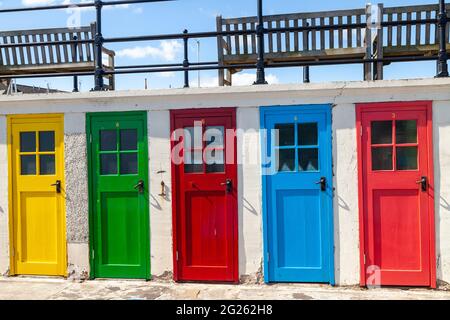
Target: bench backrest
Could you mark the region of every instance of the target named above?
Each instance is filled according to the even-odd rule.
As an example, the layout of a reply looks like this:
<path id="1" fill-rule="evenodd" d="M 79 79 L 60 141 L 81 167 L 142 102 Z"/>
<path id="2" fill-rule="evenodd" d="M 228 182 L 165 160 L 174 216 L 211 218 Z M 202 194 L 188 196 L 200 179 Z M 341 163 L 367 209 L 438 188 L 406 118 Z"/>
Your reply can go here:
<path id="1" fill-rule="evenodd" d="M 83 62 L 93 62 L 94 58 L 93 43 L 84 43 L 79 45 L 67 44 L 60 44 L 44 46 L 39 44 L 31 46 L 8 48 L 0 48 L 0 66 L 25 66 L 61 64 L 71 64 Z M 0 32 L 0 44 L 34 43 L 41 42 L 46 42 L 74 40 L 75 35 L 79 40 L 84 39 L 93 39 L 95 34 L 95 23 L 88 26 L 74 29 L 64 28 L 59 28 L 32 30 L 10 31 Z"/>
<path id="2" fill-rule="evenodd" d="M 367 28 L 333 28 L 338 24 L 361 23 L 365 24 L 367 20 L 366 9 L 362 9 L 276 15 L 264 16 L 264 26 L 269 30 L 275 28 L 311 26 L 328 26 L 328 29 L 314 30 L 307 32 L 270 32 L 265 35 L 265 53 L 281 54 L 304 51 L 343 49 L 351 48 L 356 49 L 365 47 L 364 41 Z M 382 28 L 383 46 L 398 47 L 413 45 L 434 45 L 438 43 L 437 30 L 434 24 L 420 23 L 412 26 L 392 26 Z M 382 21 L 416 20 L 437 17 L 438 5 L 422 5 L 416 6 L 382 8 Z M 243 35 L 219 37 L 219 56 L 257 54 L 256 35 L 247 36 Z M 217 17 L 217 31 L 255 30 L 257 23 L 257 17 L 250 17 L 226 19 Z M 446 6 L 450 10 L 450 3 Z M 450 29 L 450 22 L 447 27 Z M 447 33 L 447 42 L 449 41 Z"/>

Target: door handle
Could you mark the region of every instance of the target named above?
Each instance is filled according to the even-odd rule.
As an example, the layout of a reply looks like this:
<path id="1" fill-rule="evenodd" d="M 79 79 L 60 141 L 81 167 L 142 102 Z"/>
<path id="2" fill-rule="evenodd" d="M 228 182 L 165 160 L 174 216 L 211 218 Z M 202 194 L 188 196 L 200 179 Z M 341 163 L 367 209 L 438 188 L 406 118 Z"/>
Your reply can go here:
<path id="1" fill-rule="evenodd" d="M 139 180 L 138 185 L 137 183 L 134 187 L 134 189 L 139 191 L 139 193 L 144 193 L 144 182 L 143 180 Z"/>
<path id="2" fill-rule="evenodd" d="M 420 180 L 416 181 L 416 183 L 421 185 L 421 190 L 424 192 L 426 192 L 428 187 L 427 177 L 426 176 L 422 176 Z"/>
<path id="3" fill-rule="evenodd" d="M 325 177 L 321 177 L 319 181 L 317 182 L 316 183 L 316 184 L 320 184 L 321 191 L 326 191 L 326 179 Z"/>
<path id="4" fill-rule="evenodd" d="M 55 186 L 56 187 L 56 191 L 58 194 L 61 193 L 61 182 L 62 181 L 58 180 L 57 179 L 56 183 L 50 185 L 52 186 Z"/>
<path id="5" fill-rule="evenodd" d="M 232 191 L 232 180 L 230 179 L 226 179 L 226 182 L 219 184 L 222 186 L 226 186 L 226 191 L 227 193 L 231 193 Z"/>

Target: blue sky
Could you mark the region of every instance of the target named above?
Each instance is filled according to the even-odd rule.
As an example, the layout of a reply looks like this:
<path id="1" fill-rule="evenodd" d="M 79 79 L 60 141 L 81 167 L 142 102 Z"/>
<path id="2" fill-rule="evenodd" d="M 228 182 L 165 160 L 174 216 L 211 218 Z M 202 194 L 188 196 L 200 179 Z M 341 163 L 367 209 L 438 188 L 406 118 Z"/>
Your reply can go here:
<path id="1" fill-rule="evenodd" d="M 141 4 L 115 7 L 104 10 L 104 37 L 153 34 L 180 33 L 185 28 L 192 32 L 199 31 L 215 31 L 215 17 L 220 14 L 225 17 L 251 16 L 256 14 L 256 0 L 179 0 L 174 2 Z M 165 63 L 182 62 L 182 42 L 161 42 L 157 41 L 106 45 L 117 52 L 117 65 Z M 66 26 L 69 19 L 73 18 L 74 13 L 63 10 L 41 12 L 1 14 L 1 30 L 33 29 Z M 311 1 L 289 0 L 265 0 L 264 14 L 274 14 L 342 9 L 363 8 L 367 2 L 363 0 L 347 0 L 335 1 L 327 0 Z M 182 87 L 182 73 L 150 74 L 117 76 L 117 89 L 143 89 L 146 77 L 150 88 Z M 311 71 L 311 82 L 319 82 L 341 80 L 362 80 L 362 66 L 354 65 L 352 66 L 338 66 L 314 67 Z M 396 63 L 385 68 L 385 79 L 428 77 L 435 76 L 435 63 L 430 62 L 415 63 Z M 268 70 L 268 80 L 273 83 L 295 83 L 301 81 L 302 71 L 298 68 Z M 0 0 L 0 8 L 7 8 L 34 5 L 84 2 L 79 0 Z M 72 79 L 68 78 L 21 80 L 17 82 L 67 90 L 72 90 Z M 205 61 L 217 60 L 216 39 L 200 39 L 200 60 Z M 371 3 L 381 2 L 388 6 L 394 6 L 437 3 L 437 0 L 394 0 L 390 1 L 371 1 Z M 200 74 L 202 86 L 211 86 L 216 84 L 217 71 L 205 71 Z M 255 70 L 249 70 L 240 73 L 235 79 L 239 85 L 253 82 Z M 80 11 L 81 25 L 87 25 L 95 19 L 93 10 L 89 9 Z M 190 53 L 191 61 L 197 61 L 197 42 L 193 39 L 190 43 Z M 88 90 L 93 86 L 91 77 L 80 78 L 82 91 Z M 191 72 L 192 86 L 197 86 L 197 72 Z"/>

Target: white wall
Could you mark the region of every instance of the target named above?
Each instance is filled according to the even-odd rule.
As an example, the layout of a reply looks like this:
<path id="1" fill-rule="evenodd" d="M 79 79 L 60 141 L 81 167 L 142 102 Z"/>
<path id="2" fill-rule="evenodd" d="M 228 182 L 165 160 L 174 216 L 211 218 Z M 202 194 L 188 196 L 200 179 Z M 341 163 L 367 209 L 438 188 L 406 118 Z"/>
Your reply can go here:
<path id="1" fill-rule="evenodd" d="M 450 284 L 450 101 L 435 101 L 433 104 L 433 123 L 434 157 L 435 198 L 436 242 L 437 272 L 437 278 Z"/>
<path id="2" fill-rule="evenodd" d="M 450 196 L 450 179 L 446 173 L 450 171 L 450 79 L 426 79 L 422 80 L 332 83 L 301 85 L 283 85 L 174 90 L 161 90 L 18 96 L 8 97 L 0 96 L 0 273 L 5 273 L 9 268 L 8 253 L 6 121 L 4 114 L 43 113 L 65 113 L 66 185 L 71 198 L 67 205 L 69 270 L 79 275 L 89 270 L 87 231 L 87 168 L 86 157 L 85 112 L 148 110 L 151 253 L 151 267 L 153 276 L 168 278 L 173 270 L 172 253 L 172 215 L 170 151 L 170 109 L 237 106 L 237 127 L 243 131 L 238 136 L 238 158 L 241 162 L 238 167 L 239 247 L 239 271 L 244 280 L 259 277 L 262 263 L 262 213 L 259 126 L 259 106 L 276 105 L 294 105 L 328 103 L 333 103 L 333 167 L 335 192 L 334 205 L 336 283 L 343 285 L 354 285 L 359 283 L 359 242 L 358 197 L 355 116 L 355 103 L 366 102 L 433 100 L 436 213 L 436 230 L 438 265 L 437 278 L 450 283 Z M 166 197 L 160 196 L 162 179 L 166 184 Z M 156 172 L 165 171 L 162 176 Z"/>
<path id="3" fill-rule="evenodd" d="M 333 172 L 334 176 L 333 183 L 335 189 L 333 205 L 334 205 L 334 218 L 335 266 L 335 271 L 336 283 L 343 285 L 350 285 L 357 284 L 359 280 L 360 261 L 359 260 L 359 228 L 358 205 L 358 190 L 356 132 L 355 123 L 356 119 L 355 104 L 338 104 L 333 107 L 332 116 L 333 146 Z"/>
<path id="4" fill-rule="evenodd" d="M 9 270 L 9 238 L 8 215 L 8 163 L 7 140 L 7 122 L 5 116 L 0 115 L 0 276 L 7 273 Z"/>
<path id="5" fill-rule="evenodd" d="M 173 273 L 173 254 L 172 231 L 171 180 L 170 115 L 169 111 L 149 111 L 148 116 L 149 161 L 150 205 L 150 226 L 151 238 L 150 242 L 151 260 L 151 272 L 153 276 L 161 276 L 168 277 L 168 273 Z M 166 185 L 165 190 L 166 196 L 160 196 L 162 190 L 161 185 L 162 180 Z M 165 171 L 159 175 L 158 171 Z"/>
<path id="6" fill-rule="evenodd" d="M 262 255 L 263 251 L 262 238 L 262 185 L 260 155 L 260 144 L 259 129 L 260 125 L 259 116 L 259 108 L 255 107 L 251 108 L 237 108 L 237 128 L 240 129 L 237 136 L 238 180 L 238 212 L 239 256 L 239 270 L 241 276 L 247 276 L 243 280 L 254 280 L 262 275 Z"/>

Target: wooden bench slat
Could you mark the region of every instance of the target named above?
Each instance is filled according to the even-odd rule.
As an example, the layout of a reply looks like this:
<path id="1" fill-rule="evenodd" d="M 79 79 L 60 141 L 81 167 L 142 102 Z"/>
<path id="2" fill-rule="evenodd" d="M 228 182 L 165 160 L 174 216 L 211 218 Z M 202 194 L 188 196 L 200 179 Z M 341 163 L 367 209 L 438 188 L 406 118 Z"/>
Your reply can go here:
<path id="1" fill-rule="evenodd" d="M 42 64 L 48 64 L 47 60 L 47 56 L 45 46 L 40 46 L 41 50 Z M 44 38 L 43 34 L 40 34 L 39 37 L 40 42 L 44 42 L 45 41 Z"/>
<path id="2" fill-rule="evenodd" d="M 236 54 L 241 54 L 240 47 L 240 36 L 236 35 L 234 37 L 235 42 Z M 239 26 L 238 24 L 234 24 L 234 31 L 238 31 L 239 30 Z"/>
<path id="3" fill-rule="evenodd" d="M 425 32 L 425 43 L 426 45 L 430 44 L 430 35 L 431 25 L 430 23 L 426 23 Z M 426 19 L 431 19 L 431 11 L 427 11 L 426 14 Z"/>
<path id="4" fill-rule="evenodd" d="M 244 54 L 249 54 L 248 47 L 248 36 L 244 34 L 242 37 L 243 41 L 243 48 Z M 243 23 L 242 25 L 242 29 L 243 31 L 247 31 L 247 23 Z"/>
<path id="5" fill-rule="evenodd" d="M 295 32 L 294 33 L 294 51 L 298 52 L 299 50 L 299 32 L 297 31 Z M 298 28 L 299 26 L 299 22 L 296 18 L 294 21 L 294 28 Z"/>
<path id="6" fill-rule="evenodd" d="M 317 41 L 316 37 L 317 35 L 317 31 L 313 29 L 311 32 L 311 46 L 312 44 L 311 50 L 316 50 L 317 48 Z M 314 27 L 316 26 L 316 19 L 314 18 L 312 19 L 311 20 L 311 26 Z"/>
<path id="7" fill-rule="evenodd" d="M 309 39 L 308 31 L 305 31 L 301 34 L 303 34 L 303 51 L 308 51 L 310 49 L 309 46 Z M 307 27 L 309 25 L 307 19 L 302 19 L 302 27 Z"/>
<path id="8" fill-rule="evenodd" d="M 406 44 L 407 46 L 411 45 L 412 29 L 411 25 L 409 23 L 406 28 Z M 407 12 L 407 15 L 406 20 L 408 21 L 412 21 L 412 14 L 411 12 Z"/>
<path id="9" fill-rule="evenodd" d="M 56 56 L 56 63 L 60 64 L 62 63 L 61 56 L 61 45 L 57 45 L 55 46 Z M 58 33 L 53 34 L 55 41 L 60 41 L 60 38 Z"/>
<path id="10" fill-rule="evenodd" d="M 281 32 L 277 32 L 276 34 L 277 40 L 277 48 L 276 52 L 282 52 L 282 42 L 281 38 L 282 34 Z M 281 28 L 281 20 L 277 20 L 276 23 L 276 28 Z"/>
<path id="11" fill-rule="evenodd" d="M 13 64 L 15 65 L 19 65 L 17 57 L 17 47 L 13 47 L 11 48 L 12 52 Z M 15 36 L 10 36 L 10 42 L 11 44 L 15 44 L 16 43 L 15 39 Z"/>
<path id="12" fill-rule="evenodd" d="M 69 63 L 68 49 L 68 45 L 64 45 L 63 48 L 63 63 Z M 67 37 L 66 33 L 62 33 L 62 39 L 63 41 L 67 41 Z"/>
<path id="13" fill-rule="evenodd" d="M 84 58 L 83 45 L 80 43 L 79 42 L 77 52 L 79 57 L 79 61 L 84 62 L 85 60 Z M 78 38 L 78 40 L 82 40 L 82 34 L 81 32 L 77 32 L 76 34 Z"/>
<path id="14" fill-rule="evenodd" d="M 23 47 L 18 47 L 19 54 L 20 60 L 20 64 L 27 64 L 26 60 L 25 59 L 25 48 Z M 18 36 L 17 39 L 19 44 L 22 44 L 23 42 L 22 36 Z"/>
<path id="15" fill-rule="evenodd" d="M 397 46 L 402 46 L 402 37 L 403 27 L 400 25 L 398 25 L 397 28 Z M 398 13 L 397 16 L 397 21 L 402 21 L 402 13 Z"/>
<path id="16" fill-rule="evenodd" d="M 55 63 L 54 56 L 54 51 L 53 53 L 54 46 L 52 45 L 48 45 L 50 46 L 47 46 L 49 54 L 49 58 L 50 64 L 54 64 Z M 46 37 L 48 42 L 52 42 L 52 34 L 46 34 Z"/>
<path id="17" fill-rule="evenodd" d="M 91 51 L 91 44 L 87 43 L 85 43 L 85 49 L 86 53 L 87 61 L 93 61 Z M 90 39 L 89 32 L 84 32 L 84 39 Z"/>
<path id="18" fill-rule="evenodd" d="M 358 27 L 356 30 L 357 34 L 356 35 L 356 46 L 358 47 L 362 47 L 362 38 L 361 36 L 362 28 Z M 361 15 L 357 15 L 356 18 L 356 23 L 359 24 L 361 23 Z"/>
<path id="19" fill-rule="evenodd" d="M 285 40 L 286 52 L 290 52 L 291 51 L 290 42 L 290 32 L 285 32 Z M 285 26 L 287 29 L 290 25 L 290 23 L 288 19 L 285 19 Z"/>
<path id="20" fill-rule="evenodd" d="M 254 32 L 251 37 L 252 49 L 252 53 L 255 54 L 257 53 L 257 46 L 256 39 L 256 35 Z M 254 31 L 256 30 L 256 23 L 251 23 L 251 30 Z"/>
<path id="21" fill-rule="evenodd" d="M 328 48 L 333 49 L 335 48 L 334 44 L 334 40 L 335 30 L 336 29 L 330 28 L 329 35 L 329 39 L 330 47 Z M 329 24 L 330 26 L 334 26 L 334 18 L 332 17 L 330 18 L 329 19 Z"/>
<path id="22" fill-rule="evenodd" d="M 421 41 L 421 38 L 422 24 L 418 23 L 415 26 L 415 36 L 416 34 L 415 41 L 415 46 L 420 45 Z M 416 13 L 416 20 L 420 20 L 421 18 L 421 12 L 419 11 L 417 12 Z"/>
<path id="23" fill-rule="evenodd" d="M 26 49 L 26 55 L 27 63 L 32 65 L 33 63 L 33 56 L 31 51 L 31 47 L 27 46 Z M 24 36 L 25 40 L 25 43 L 30 43 L 30 35 L 26 35 Z"/>
<path id="24" fill-rule="evenodd" d="M 353 47 L 353 30 L 354 29 L 350 28 L 348 29 L 347 30 L 347 48 L 349 48 Z M 353 19 L 352 16 L 347 16 L 347 24 L 352 24 Z"/>
<path id="25" fill-rule="evenodd" d="M 36 66 L 37 65 L 41 64 L 41 61 L 39 55 L 38 46 L 34 46 L 33 49 L 35 61 Z M 32 40 L 35 44 L 37 41 L 37 37 L 34 33 L 32 36 L 31 34 Z"/>
<path id="26" fill-rule="evenodd" d="M 341 28 L 339 28 L 338 33 L 338 48 L 343 48 L 343 29 Z M 338 24 L 341 25 L 342 25 L 343 21 L 343 17 L 341 16 L 339 16 L 338 19 Z"/>
<path id="27" fill-rule="evenodd" d="M 325 50 L 325 31 L 326 30 L 322 29 L 320 31 L 320 50 Z M 320 17 L 320 26 L 325 26 L 325 19 L 324 17 Z"/>

